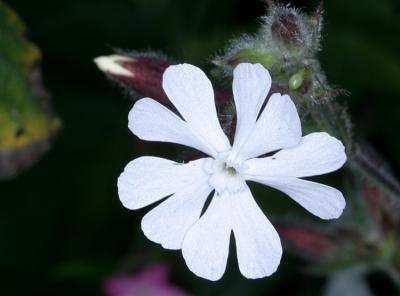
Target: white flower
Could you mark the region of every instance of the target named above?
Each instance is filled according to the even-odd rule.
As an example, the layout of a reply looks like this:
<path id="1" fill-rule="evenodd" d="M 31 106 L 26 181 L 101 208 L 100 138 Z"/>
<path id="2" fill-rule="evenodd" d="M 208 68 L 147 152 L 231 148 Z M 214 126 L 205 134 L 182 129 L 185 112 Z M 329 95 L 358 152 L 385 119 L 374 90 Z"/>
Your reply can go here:
<path id="1" fill-rule="evenodd" d="M 325 133 L 313 133 L 302 137 L 300 120 L 295 106 L 288 95 L 273 94 L 259 116 L 271 85 L 271 78 L 268 71 L 259 64 L 239 64 L 234 71 L 233 91 L 237 114 L 237 128 L 232 146 L 220 125 L 217 116 L 212 85 L 206 76 L 199 68 L 186 64 L 168 67 L 163 76 L 163 89 L 182 117 L 176 115 L 153 99 L 145 98 L 138 101 L 129 113 L 129 127 L 133 133 L 143 140 L 177 143 L 195 148 L 210 156 L 183 164 L 160 158 L 147 156 L 136 159 L 128 164 L 118 180 L 119 197 L 124 206 L 130 209 L 139 209 L 169 196 L 166 200 L 145 215 L 142 221 L 142 230 L 148 238 L 168 249 L 182 249 L 183 256 L 190 270 L 199 276 L 211 280 L 219 280 L 225 271 L 232 230 L 235 240 L 240 272 L 247 278 L 259 278 L 268 276 L 275 272 L 280 262 L 282 251 L 280 239 L 276 231 L 256 203 L 245 180 L 258 182 L 277 189 L 285 193 L 311 213 L 323 219 L 332 219 L 340 216 L 346 203 L 341 192 L 331 187 L 298 178 L 324 174 L 337 170 L 346 162 L 343 143 Z M 207 198 L 214 190 L 214 194 L 209 206 L 201 216 Z M 271 156 L 256 157 L 279 150 Z"/>

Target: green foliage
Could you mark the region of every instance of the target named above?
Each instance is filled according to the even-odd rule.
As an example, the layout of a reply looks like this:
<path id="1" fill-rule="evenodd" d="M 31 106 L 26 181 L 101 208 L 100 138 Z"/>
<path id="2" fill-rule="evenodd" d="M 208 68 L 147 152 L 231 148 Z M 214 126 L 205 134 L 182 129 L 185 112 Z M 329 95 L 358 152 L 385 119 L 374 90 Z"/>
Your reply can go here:
<path id="1" fill-rule="evenodd" d="M 2 28 L 2 31 L 8 31 L 12 32 L 16 34 L 23 34 L 25 31 L 25 26 L 21 20 L 15 12 L 7 5 L 2 1 L 0 1 L 0 28 Z"/>
<path id="2" fill-rule="evenodd" d="M 42 89 L 41 81 L 37 76 L 39 72 L 38 65 L 40 57 L 40 51 L 36 46 L 25 38 L 25 26 L 15 12 L 8 6 L 0 0 L 0 177 L 10 177 L 19 172 L 20 168 L 26 167 L 40 155 L 42 151 L 33 152 L 29 147 L 33 144 L 39 142 L 47 142 L 51 135 L 59 128 L 59 119 L 44 110 L 45 99 L 39 89 Z M 19 157 L 15 157 L 16 153 L 28 154 L 22 162 Z"/>

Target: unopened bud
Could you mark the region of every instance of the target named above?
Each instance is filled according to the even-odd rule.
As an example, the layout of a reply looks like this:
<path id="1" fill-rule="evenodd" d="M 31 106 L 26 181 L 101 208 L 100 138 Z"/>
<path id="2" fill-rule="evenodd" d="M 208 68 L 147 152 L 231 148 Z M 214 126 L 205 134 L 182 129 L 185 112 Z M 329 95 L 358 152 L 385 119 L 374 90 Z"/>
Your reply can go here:
<path id="1" fill-rule="evenodd" d="M 377 185 L 372 182 L 365 177 L 364 177 L 362 182 L 363 186 L 363 200 L 365 201 L 368 211 L 369 217 L 383 233 L 389 233 L 397 231 L 399 226 L 400 217 L 398 213 L 400 208 L 398 203 L 393 199 Z"/>
<path id="2" fill-rule="evenodd" d="M 95 58 L 94 61 L 100 70 L 107 74 L 109 78 L 117 82 L 129 90 L 144 96 L 150 97 L 154 99 L 168 107 L 172 107 L 172 104 L 165 93 L 162 87 L 162 80 L 164 72 L 172 63 L 163 58 L 144 55 L 142 56 L 137 56 L 112 55 L 108 56 L 103 56 Z M 217 107 L 222 109 L 230 100 L 231 94 L 218 85 L 214 85 L 214 89 Z"/>
<path id="3" fill-rule="evenodd" d="M 276 14 L 273 16 L 273 20 L 271 26 L 271 33 L 274 38 L 279 41 L 286 45 L 295 46 L 299 46 L 303 43 L 304 37 L 302 31 L 300 27 L 299 18 L 293 11 L 285 7 L 275 9 Z"/>
<path id="4" fill-rule="evenodd" d="M 301 87 L 305 79 L 305 71 L 306 70 L 302 69 L 301 70 L 292 75 L 289 80 L 288 85 L 291 90 L 296 90 Z"/>
<path id="5" fill-rule="evenodd" d="M 272 47 L 279 52 L 285 60 L 289 59 L 288 64 L 292 65 L 300 62 L 303 63 L 303 59 L 312 57 L 319 50 L 320 46 L 322 15 L 322 6 L 319 6 L 314 15 L 310 16 L 294 8 L 280 4 L 276 4 L 270 7 L 268 15 L 263 18 L 264 25 L 262 27 L 262 31 L 265 38 L 265 42 L 268 42 L 267 47 Z"/>
<path id="6" fill-rule="evenodd" d="M 304 255 L 311 256 L 315 259 L 321 259 L 326 257 L 330 255 L 334 249 L 335 245 L 333 238 L 328 234 L 316 229 L 310 227 L 281 224 L 277 224 L 277 229 L 280 235 L 289 245 L 293 247 L 299 251 Z"/>
<path id="7" fill-rule="evenodd" d="M 141 95 L 148 96 L 156 100 L 165 105 L 170 106 L 171 104 L 162 88 L 162 76 L 165 70 L 171 63 L 161 58 L 146 56 L 135 56 L 133 57 L 121 55 L 111 55 L 109 56 L 102 56 L 95 59 L 94 61 L 100 70 L 104 72 L 113 80 L 126 87 L 129 91 L 133 91 Z"/>

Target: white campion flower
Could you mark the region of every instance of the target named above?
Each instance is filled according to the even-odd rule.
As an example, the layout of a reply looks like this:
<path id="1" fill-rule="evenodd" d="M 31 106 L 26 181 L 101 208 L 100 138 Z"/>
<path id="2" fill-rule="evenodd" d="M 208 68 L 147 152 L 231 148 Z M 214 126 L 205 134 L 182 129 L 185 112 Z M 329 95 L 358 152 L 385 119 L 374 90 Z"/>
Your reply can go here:
<path id="1" fill-rule="evenodd" d="M 188 268 L 198 276 L 214 281 L 221 278 L 226 268 L 231 231 L 234 235 L 240 272 L 247 278 L 259 278 L 268 276 L 275 272 L 280 262 L 282 251 L 280 239 L 275 229 L 257 205 L 246 183 L 247 180 L 261 183 L 284 192 L 311 213 L 323 219 L 332 219 L 340 216 L 346 203 L 341 192 L 331 187 L 299 178 L 325 174 L 339 169 L 346 161 L 344 147 L 340 141 L 324 132 L 310 134 L 302 137 L 301 124 L 296 108 L 289 96 L 276 93 L 270 97 L 265 107 L 259 115 L 271 86 L 271 78 L 268 71 L 259 64 L 242 63 L 234 69 L 233 91 L 237 114 L 237 126 L 232 146 L 218 121 L 211 82 L 199 68 L 188 64 L 170 66 L 163 75 L 163 89 L 180 114 L 181 118 L 153 99 L 143 98 L 135 104 L 129 114 L 129 129 L 142 140 L 178 143 L 198 149 L 210 156 L 183 164 L 162 158 L 146 156 L 137 158 L 128 164 L 118 180 L 119 197 L 124 206 L 130 209 L 142 208 L 169 196 L 168 198 L 145 215 L 140 226 L 147 237 L 167 249 L 181 249 Z M 214 195 L 207 209 L 201 216 L 207 198 L 214 190 Z M 270 156 L 256 158 L 272 151 L 279 151 Z"/>

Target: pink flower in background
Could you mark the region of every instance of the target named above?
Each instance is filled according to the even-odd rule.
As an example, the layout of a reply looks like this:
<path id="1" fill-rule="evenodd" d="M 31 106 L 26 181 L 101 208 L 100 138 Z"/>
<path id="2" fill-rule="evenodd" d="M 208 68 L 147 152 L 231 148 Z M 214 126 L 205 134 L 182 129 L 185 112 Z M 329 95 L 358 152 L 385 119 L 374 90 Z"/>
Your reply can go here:
<path id="1" fill-rule="evenodd" d="M 164 264 L 154 264 L 156 265 L 151 265 L 134 274 L 123 274 L 111 276 L 104 281 L 104 291 L 106 296 L 186 296 L 189 295 L 178 288 L 174 286 L 168 281 L 169 277 L 169 268 Z"/>

